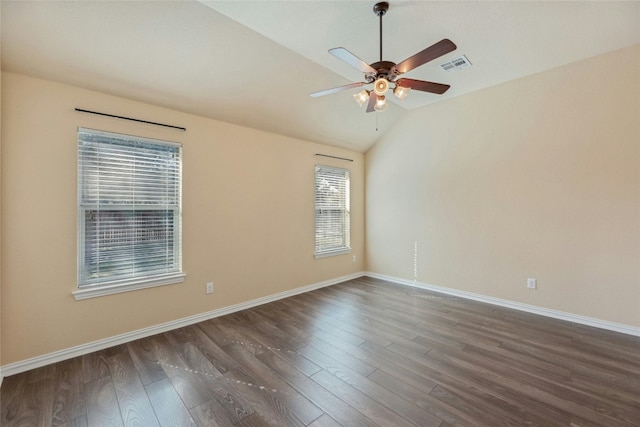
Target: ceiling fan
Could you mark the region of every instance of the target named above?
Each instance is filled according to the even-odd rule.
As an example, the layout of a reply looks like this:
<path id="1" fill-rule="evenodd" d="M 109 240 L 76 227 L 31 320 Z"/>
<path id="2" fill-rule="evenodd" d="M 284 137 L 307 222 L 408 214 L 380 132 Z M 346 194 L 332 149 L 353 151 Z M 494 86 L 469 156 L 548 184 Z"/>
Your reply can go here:
<path id="1" fill-rule="evenodd" d="M 382 60 L 382 18 L 389 9 L 389 2 L 379 2 L 372 7 L 375 15 L 379 17 L 380 35 L 380 61 L 368 64 L 343 47 L 334 48 L 329 50 L 330 54 L 364 73 L 364 81 L 349 84 L 316 92 L 309 94 L 313 97 L 323 96 L 373 83 L 373 90 L 364 90 L 354 95 L 356 102 L 361 106 L 367 104 L 366 113 L 386 110 L 387 106 L 385 95 L 391 84 L 395 85 L 392 92 L 401 100 L 405 98 L 411 89 L 437 94 L 442 94 L 449 89 L 449 85 L 407 78 L 397 78 L 401 75 L 437 58 L 455 50 L 457 46 L 449 39 L 444 39 L 397 64 Z"/>

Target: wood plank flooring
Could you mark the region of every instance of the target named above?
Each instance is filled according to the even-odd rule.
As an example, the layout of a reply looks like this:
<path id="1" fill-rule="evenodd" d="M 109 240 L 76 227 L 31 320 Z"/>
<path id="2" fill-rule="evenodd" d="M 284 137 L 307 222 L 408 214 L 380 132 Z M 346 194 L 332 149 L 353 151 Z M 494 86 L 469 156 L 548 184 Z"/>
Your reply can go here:
<path id="1" fill-rule="evenodd" d="M 286 299 L 5 378 L 0 393 L 2 427 L 25 426 L 307 426 L 313 427 L 494 426 L 640 426 L 640 342 L 639 338 L 406 287 L 365 277 Z"/>

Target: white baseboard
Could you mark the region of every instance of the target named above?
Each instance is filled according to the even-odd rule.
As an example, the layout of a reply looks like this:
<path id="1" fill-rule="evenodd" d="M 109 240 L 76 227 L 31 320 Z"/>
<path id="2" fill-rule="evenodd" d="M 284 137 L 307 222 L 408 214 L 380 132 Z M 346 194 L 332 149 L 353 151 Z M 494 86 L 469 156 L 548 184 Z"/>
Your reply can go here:
<path id="1" fill-rule="evenodd" d="M 351 274 L 282 292 L 207 312 L 165 323 L 77 346 L 13 363 L 0 367 L 0 373 L 5 376 L 9 376 L 47 365 L 90 353 L 121 344 L 194 324 L 200 322 L 257 306 L 306 292 L 364 276 L 364 271 Z"/>
<path id="2" fill-rule="evenodd" d="M 370 277 L 388 281 L 403 285 L 419 288 L 458 297 L 491 304 L 522 311 L 590 326 L 598 328 L 635 336 L 640 336 L 640 327 L 617 323 L 546 308 L 483 295 L 429 284 L 385 275 L 371 272 L 367 272 L 365 275 Z"/>

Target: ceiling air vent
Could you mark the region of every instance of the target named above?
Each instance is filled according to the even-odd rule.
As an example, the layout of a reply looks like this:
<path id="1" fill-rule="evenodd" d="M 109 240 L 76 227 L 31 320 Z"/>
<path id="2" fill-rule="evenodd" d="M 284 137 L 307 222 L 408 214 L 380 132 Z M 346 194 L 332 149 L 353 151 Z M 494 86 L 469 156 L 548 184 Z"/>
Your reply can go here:
<path id="1" fill-rule="evenodd" d="M 450 61 L 445 63 L 441 64 L 440 65 L 442 69 L 448 72 L 470 67 L 471 64 L 467 57 L 463 55 Z"/>

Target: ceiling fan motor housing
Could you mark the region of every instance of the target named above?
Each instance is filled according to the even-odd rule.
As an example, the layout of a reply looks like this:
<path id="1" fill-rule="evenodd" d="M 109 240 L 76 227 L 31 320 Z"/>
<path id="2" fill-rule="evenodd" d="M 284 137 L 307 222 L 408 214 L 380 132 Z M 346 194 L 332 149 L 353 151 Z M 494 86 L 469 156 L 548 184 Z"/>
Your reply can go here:
<path id="1" fill-rule="evenodd" d="M 380 61 L 371 64 L 371 67 L 377 70 L 376 78 L 385 78 L 391 82 L 396 76 L 394 68 L 396 64 L 390 61 Z"/>

